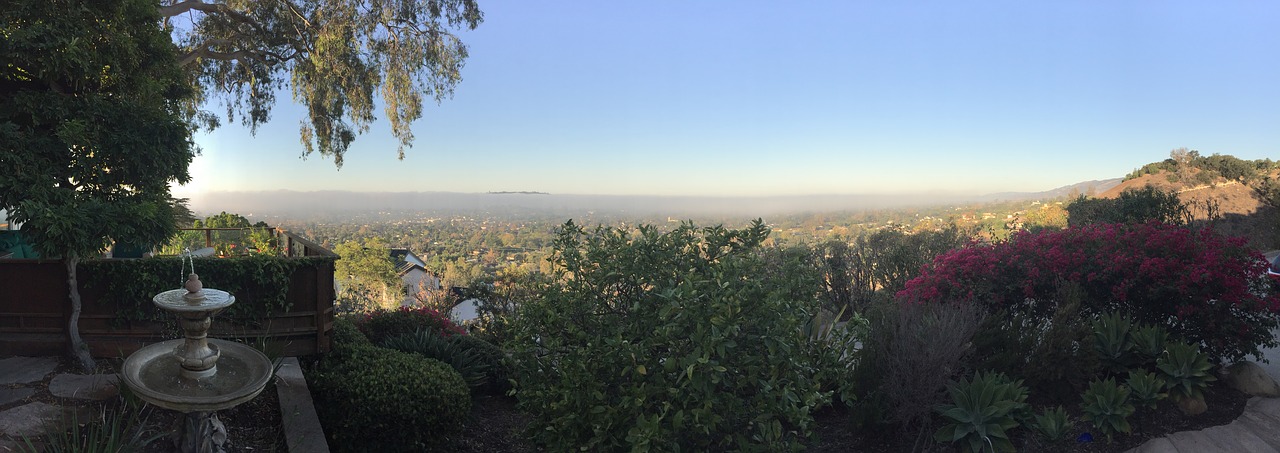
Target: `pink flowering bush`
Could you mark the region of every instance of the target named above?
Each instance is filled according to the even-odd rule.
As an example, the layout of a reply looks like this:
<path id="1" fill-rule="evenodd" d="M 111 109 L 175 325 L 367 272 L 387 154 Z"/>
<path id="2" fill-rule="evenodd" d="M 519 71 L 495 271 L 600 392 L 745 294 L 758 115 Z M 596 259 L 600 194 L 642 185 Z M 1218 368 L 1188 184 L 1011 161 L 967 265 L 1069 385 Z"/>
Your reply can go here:
<path id="1" fill-rule="evenodd" d="M 462 327 L 456 324 L 446 315 L 436 310 L 424 307 L 400 307 L 394 310 L 379 309 L 371 312 L 357 319 L 356 326 L 375 344 L 381 344 L 385 339 L 403 334 L 412 333 L 419 330 L 430 332 L 434 332 L 446 337 L 458 335 L 466 335 L 467 331 Z"/>
<path id="2" fill-rule="evenodd" d="M 1084 293 L 1079 315 L 1085 319 L 1113 311 L 1128 312 L 1137 323 L 1160 325 L 1191 342 L 1204 344 L 1202 349 L 1214 359 L 1240 360 L 1247 355 L 1259 356 L 1259 346 L 1275 346 L 1271 330 L 1277 326 L 1280 298 L 1265 283 L 1266 263 L 1259 253 L 1247 247 L 1243 239 L 1223 237 L 1208 229 L 1197 229 L 1154 222 L 1140 225 L 1098 224 L 1079 226 L 1059 231 L 1016 234 L 1006 242 L 988 245 L 976 244 L 941 255 L 896 295 L 903 302 L 974 302 L 987 307 L 1046 321 L 1052 318 L 1056 306 L 1055 293 L 1065 284 L 1075 285 Z"/>

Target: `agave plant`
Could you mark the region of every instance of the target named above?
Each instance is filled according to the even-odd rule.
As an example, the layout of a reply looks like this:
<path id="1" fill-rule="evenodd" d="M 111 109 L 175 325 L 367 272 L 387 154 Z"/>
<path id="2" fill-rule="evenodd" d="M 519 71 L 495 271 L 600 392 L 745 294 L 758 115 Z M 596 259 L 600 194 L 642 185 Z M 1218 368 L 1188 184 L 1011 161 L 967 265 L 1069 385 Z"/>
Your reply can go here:
<path id="1" fill-rule="evenodd" d="M 1034 419 L 1034 423 L 1030 425 L 1032 429 L 1046 440 L 1052 442 L 1057 442 L 1066 438 L 1072 426 L 1072 423 L 1063 407 L 1059 406 L 1053 409 L 1046 409 L 1040 414 L 1035 415 Z"/>
<path id="2" fill-rule="evenodd" d="M 1159 326 L 1143 326 L 1133 330 L 1131 335 L 1135 353 L 1143 357 L 1147 364 L 1153 363 L 1156 360 L 1163 354 L 1169 335 L 1167 331 Z"/>
<path id="3" fill-rule="evenodd" d="M 1130 389 L 1130 398 L 1134 406 L 1138 408 L 1154 409 L 1159 401 L 1167 397 L 1169 394 L 1161 392 L 1165 389 L 1165 381 L 1154 373 L 1146 372 L 1130 371 L 1125 385 Z"/>
<path id="4" fill-rule="evenodd" d="M 1027 391 L 1021 380 L 1013 381 L 1001 373 L 977 372 L 971 381 L 964 378 L 948 386 L 954 404 L 941 405 L 937 410 L 949 422 L 935 433 L 935 440 L 941 443 L 955 444 L 964 451 L 990 453 L 1015 451 L 1006 432 L 1020 425 L 1014 415 L 1028 408 L 1025 402 Z"/>
<path id="5" fill-rule="evenodd" d="M 1119 386 L 1113 378 L 1100 381 L 1096 380 L 1092 382 L 1082 396 L 1083 418 L 1094 426 L 1101 433 L 1106 435 L 1109 443 L 1114 432 L 1128 433 L 1132 430 L 1127 418 L 1134 413 L 1135 409 L 1129 400 L 1130 390 L 1123 386 Z"/>
<path id="6" fill-rule="evenodd" d="M 1094 335 L 1094 348 L 1102 362 L 1112 373 L 1118 373 L 1128 368 L 1134 344 L 1131 334 L 1132 322 L 1130 318 L 1117 312 L 1100 317 L 1092 323 L 1092 327 Z"/>
<path id="7" fill-rule="evenodd" d="M 1183 342 L 1177 342 L 1168 344 L 1166 352 L 1157 360 L 1157 367 L 1166 382 L 1172 398 L 1176 401 L 1180 401 L 1184 399 L 1198 399 L 1203 397 L 1203 390 L 1208 387 L 1208 383 L 1217 380 L 1210 371 L 1212 367 L 1206 354 L 1201 353 L 1197 346 Z"/>

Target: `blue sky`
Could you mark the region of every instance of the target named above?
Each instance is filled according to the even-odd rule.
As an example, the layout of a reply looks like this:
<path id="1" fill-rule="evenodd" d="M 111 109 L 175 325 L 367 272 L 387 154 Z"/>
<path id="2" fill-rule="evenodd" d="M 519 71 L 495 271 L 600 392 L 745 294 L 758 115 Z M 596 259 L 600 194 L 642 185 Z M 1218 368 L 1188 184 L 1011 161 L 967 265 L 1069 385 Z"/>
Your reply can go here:
<path id="1" fill-rule="evenodd" d="M 317 155 L 302 160 L 297 129 L 305 113 L 282 92 L 271 122 L 254 135 L 234 123 L 196 137 L 203 151 L 191 168 L 194 182 L 174 192 L 187 197 L 202 191 L 315 190 L 475 192 L 521 190 L 584 194 L 754 196 L 806 194 L 1039 191 L 1087 180 L 1118 177 L 1181 146 L 1248 159 L 1280 157 L 1280 5 L 1272 2 L 1073 1 L 1069 2 L 921 1 L 772 1 L 624 2 L 481 0 L 486 20 L 477 30 L 459 33 L 472 53 L 453 99 L 428 107 L 414 127 L 415 143 L 401 162 L 385 120 L 354 141 L 341 170 Z"/>

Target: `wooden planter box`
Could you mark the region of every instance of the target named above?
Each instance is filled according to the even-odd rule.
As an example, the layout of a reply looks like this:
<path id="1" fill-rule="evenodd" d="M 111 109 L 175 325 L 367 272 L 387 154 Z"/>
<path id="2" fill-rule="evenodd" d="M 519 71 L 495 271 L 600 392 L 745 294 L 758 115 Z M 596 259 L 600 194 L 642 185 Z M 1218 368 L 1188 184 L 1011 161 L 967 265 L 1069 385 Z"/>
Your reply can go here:
<path id="1" fill-rule="evenodd" d="M 17 260 L 0 260 L 0 357 L 15 355 L 58 355 L 67 353 L 67 326 L 70 309 L 65 268 L 61 261 L 21 259 Z M 310 260 L 293 270 L 286 296 L 290 309 L 267 316 L 239 319 L 221 314 L 214 318 L 211 337 L 232 340 L 241 340 L 261 348 L 270 356 L 296 356 L 327 352 L 333 323 L 333 304 L 335 296 L 333 284 L 334 259 Z M 103 301 L 102 289 L 86 283 L 92 281 L 93 273 L 83 266 L 77 271 L 83 305 L 79 330 L 95 357 L 122 358 L 145 345 L 182 336 L 174 319 L 156 321 L 120 319 L 118 306 Z M 115 297 L 136 297 L 150 307 L 153 293 Z M 176 272 L 172 289 L 180 288 Z M 327 256 L 319 253 L 306 253 L 313 256 Z M 237 295 L 237 303 L 241 303 L 243 295 Z"/>

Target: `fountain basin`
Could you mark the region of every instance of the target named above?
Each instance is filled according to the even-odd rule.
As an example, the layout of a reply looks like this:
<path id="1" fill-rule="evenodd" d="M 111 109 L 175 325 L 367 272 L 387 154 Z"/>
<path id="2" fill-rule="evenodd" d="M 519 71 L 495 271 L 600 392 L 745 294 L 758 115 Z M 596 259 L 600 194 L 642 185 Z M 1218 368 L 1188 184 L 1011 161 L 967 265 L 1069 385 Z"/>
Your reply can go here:
<path id="1" fill-rule="evenodd" d="M 183 412 L 211 412 L 230 408 L 253 399 L 264 389 L 272 375 L 272 362 L 261 352 L 251 347 L 238 343 L 208 338 L 211 347 L 215 345 L 221 356 L 216 365 L 216 372 L 210 378 L 192 379 L 180 377 L 181 361 L 174 351 L 184 347 L 185 339 L 177 339 L 154 344 L 141 348 L 126 359 L 122 367 L 122 380 L 143 400 L 163 408 Z"/>
<path id="2" fill-rule="evenodd" d="M 189 292 L 184 289 L 176 289 L 163 292 L 153 296 L 153 303 L 158 307 L 167 311 L 177 313 L 194 313 L 207 312 L 211 314 L 232 305 L 235 301 L 235 297 L 224 291 L 206 288 L 201 290 L 199 299 L 193 299 L 185 297 Z"/>

